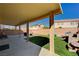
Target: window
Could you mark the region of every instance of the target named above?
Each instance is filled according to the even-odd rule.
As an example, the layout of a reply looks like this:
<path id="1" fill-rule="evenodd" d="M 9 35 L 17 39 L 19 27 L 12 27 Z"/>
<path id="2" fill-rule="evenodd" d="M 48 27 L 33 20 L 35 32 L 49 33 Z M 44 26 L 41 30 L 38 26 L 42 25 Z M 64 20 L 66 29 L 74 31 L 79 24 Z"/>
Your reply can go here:
<path id="1" fill-rule="evenodd" d="M 75 25 L 75 22 L 71 22 L 71 25 Z"/>

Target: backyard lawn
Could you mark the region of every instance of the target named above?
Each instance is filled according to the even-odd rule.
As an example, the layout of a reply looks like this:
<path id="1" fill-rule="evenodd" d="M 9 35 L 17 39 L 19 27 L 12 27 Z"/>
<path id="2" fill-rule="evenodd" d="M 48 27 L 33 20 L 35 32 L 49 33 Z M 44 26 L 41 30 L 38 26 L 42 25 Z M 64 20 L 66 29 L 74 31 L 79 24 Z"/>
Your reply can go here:
<path id="1" fill-rule="evenodd" d="M 55 53 L 56 53 L 62 56 L 76 56 L 77 54 L 73 52 L 69 52 L 66 48 L 66 44 L 68 44 L 66 42 L 61 40 L 61 38 L 57 37 L 56 36 L 54 40 L 56 41 L 54 41 L 55 49 Z"/>
<path id="2" fill-rule="evenodd" d="M 67 43 L 66 42 L 61 40 L 62 39 L 56 36 L 55 37 L 54 41 L 55 53 L 61 56 L 77 56 L 77 54 L 73 52 L 69 52 L 65 47 Z M 49 49 L 49 43 L 44 46 L 43 47 L 47 49 Z"/>
<path id="3" fill-rule="evenodd" d="M 57 54 L 61 56 L 77 56 L 77 54 L 73 52 L 69 52 L 66 48 L 66 44 L 68 44 L 64 41 L 60 39 L 62 38 L 55 36 L 54 42 L 55 52 Z M 46 37 L 45 35 L 44 37 L 40 36 L 33 36 L 35 37 L 30 37 L 30 41 L 33 43 L 45 48 L 49 50 L 49 40 L 48 36 Z"/>

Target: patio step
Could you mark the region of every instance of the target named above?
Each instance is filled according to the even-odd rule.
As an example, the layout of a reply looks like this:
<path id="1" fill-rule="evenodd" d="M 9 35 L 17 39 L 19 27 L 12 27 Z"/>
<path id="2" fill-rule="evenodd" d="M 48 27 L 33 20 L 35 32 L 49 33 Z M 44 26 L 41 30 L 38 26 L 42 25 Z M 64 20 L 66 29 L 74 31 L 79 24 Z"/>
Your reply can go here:
<path id="1" fill-rule="evenodd" d="M 58 56 L 60 55 L 53 53 L 55 54 L 51 54 L 50 51 L 44 48 L 41 48 L 41 50 L 39 54 L 39 56 Z"/>

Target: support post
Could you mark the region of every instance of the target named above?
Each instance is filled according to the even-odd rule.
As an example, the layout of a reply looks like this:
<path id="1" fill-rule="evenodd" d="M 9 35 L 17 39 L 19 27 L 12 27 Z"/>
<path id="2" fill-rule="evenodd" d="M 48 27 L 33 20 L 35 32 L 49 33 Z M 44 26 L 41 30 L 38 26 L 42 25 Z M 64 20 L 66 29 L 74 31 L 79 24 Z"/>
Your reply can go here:
<path id="1" fill-rule="evenodd" d="M 15 30 L 17 30 L 17 26 L 15 26 Z"/>
<path id="2" fill-rule="evenodd" d="M 1 23 L 0 25 L 0 30 L 1 28 Z"/>
<path id="3" fill-rule="evenodd" d="M 1 28 L 3 31 L 4 26 L 5 25 L 1 24 Z"/>
<path id="4" fill-rule="evenodd" d="M 21 30 L 21 27 L 19 25 L 19 30 Z"/>
<path id="5" fill-rule="evenodd" d="M 28 21 L 26 25 L 27 29 L 26 27 L 27 37 L 27 41 L 29 41 L 29 23 Z"/>
<path id="6" fill-rule="evenodd" d="M 19 37 L 21 37 L 20 32 L 21 28 L 19 24 Z"/>
<path id="7" fill-rule="evenodd" d="M 11 26 L 8 26 L 9 29 L 11 29 Z"/>
<path id="8" fill-rule="evenodd" d="M 49 32 L 50 36 L 50 53 L 53 54 L 54 54 L 54 15 L 51 11 L 50 15 L 49 24 L 49 31 L 50 33 Z"/>

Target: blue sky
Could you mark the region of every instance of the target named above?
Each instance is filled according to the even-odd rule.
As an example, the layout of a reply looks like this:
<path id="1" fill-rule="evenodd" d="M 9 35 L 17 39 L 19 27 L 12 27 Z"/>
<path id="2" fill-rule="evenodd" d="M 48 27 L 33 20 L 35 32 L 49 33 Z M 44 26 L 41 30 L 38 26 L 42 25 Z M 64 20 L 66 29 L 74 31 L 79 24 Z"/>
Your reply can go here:
<path id="1" fill-rule="evenodd" d="M 79 18 L 79 3 L 61 3 L 62 11 L 63 9 L 63 14 L 56 15 L 54 18 L 54 20 L 59 20 L 70 19 Z M 32 25 L 41 24 L 43 24 L 47 26 L 49 25 L 49 21 L 48 23 L 49 19 L 50 18 L 45 18 L 45 19 L 37 21 L 32 23 Z"/>
<path id="2" fill-rule="evenodd" d="M 62 6 L 63 14 L 62 14 L 55 16 L 55 20 L 68 19 L 79 18 L 79 3 L 62 3 L 61 6 Z"/>

